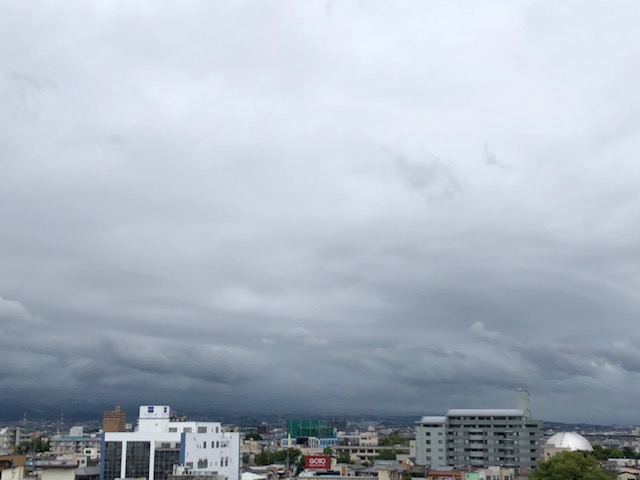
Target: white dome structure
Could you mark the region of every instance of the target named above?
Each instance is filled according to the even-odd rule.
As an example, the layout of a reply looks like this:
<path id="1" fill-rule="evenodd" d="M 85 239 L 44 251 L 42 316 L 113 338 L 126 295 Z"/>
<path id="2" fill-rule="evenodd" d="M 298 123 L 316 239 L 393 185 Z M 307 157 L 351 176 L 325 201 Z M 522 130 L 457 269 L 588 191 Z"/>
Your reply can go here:
<path id="1" fill-rule="evenodd" d="M 579 434 L 574 432 L 561 432 L 554 435 L 547 440 L 546 445 L 558 449 L 574 451 L 594 451 L 590 443 L 586 438 Z"/>

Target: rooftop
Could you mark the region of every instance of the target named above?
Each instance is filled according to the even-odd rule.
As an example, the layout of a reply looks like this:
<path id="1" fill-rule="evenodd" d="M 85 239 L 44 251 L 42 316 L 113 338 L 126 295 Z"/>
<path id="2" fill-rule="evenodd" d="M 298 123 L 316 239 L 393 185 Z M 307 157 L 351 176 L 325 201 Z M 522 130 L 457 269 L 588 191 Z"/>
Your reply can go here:
<path id="1" fill-rule="evenodd" d="M 446 422 L 447 418 L 446 416 L 423 416 L 419 422 L 416 423 L 425 424 L 441 424 Z"/>
<path id="2" fill-rule="evenodd" d="M 516 416 L 520 417 L 525 416 L 525 411 L 518 409 L 449 409 L 446 415 L 447 417 L 458 416 Z"/>
<path id="3" fill-rule="evenodd" d="M 590 443 L 586 438 L 579 434 L 574 432 L 561 432 L 554 435 L 547 440 L 546 444 L 557 448 L 568 449 L 572 451 L 592 451 L 593 449 Z"/>

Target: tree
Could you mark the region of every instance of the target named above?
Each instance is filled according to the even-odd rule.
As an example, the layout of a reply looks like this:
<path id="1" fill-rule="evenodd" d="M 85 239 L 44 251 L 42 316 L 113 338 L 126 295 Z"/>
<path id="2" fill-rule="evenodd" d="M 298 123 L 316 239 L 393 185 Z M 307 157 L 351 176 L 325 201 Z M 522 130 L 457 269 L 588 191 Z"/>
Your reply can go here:
<path id="1" fill-rule="evenodd" d="M 331 447 L 326 446 L 323 450 L 323 454 L 328 455 L 333 455 L 333 449 L 332 451 Z"/>
<path id="2" fill-rule="evenodd" d="M 287 463 L 291 465 L 298 463 L 301 461 L 303 455 L 300 449 L 294 448 L 286 448 L 288 449 L 279 450 L 273 453 L 272 458 L 272 463 Z"/>
<path id="3" fill-rule="evenodd" d="M 24 441 L 19 444 L 16 448 L 16 453 L 21 454 L 36 453 L 47 452 L 49 449 L 49 442 L 46 442 L 39 438 L 36 438 L 29 441 Z"/>
<path id="4" fill-rule="evenodd" d="M 269 452 L 263 450 L 259 453 L 255 455 L 255 459 L 254 460 L 256 465 L 262 466 L 265 465 L 269 465 L 272 463 L 271 458 L 271 456 Z"/>
<path id="5" fill-rule="evenodd" d="M 623 457 L 631 459 L 632 458 L 636 458 L 636 452 L 630 447 L 628 446 L 624 446 L 622 450 Z"/>
<path id="6" fill-rule="evenodd" d="M 393 449 L 382 449 L 384 450 L 380 450 L 380 451 L 377 458 L 380 460 L 396 460 L 396 451 Z"/>
<path id="7" fill-rule="evenodd" d="M 350 454 L 346 451 L 341 451 L 338 456 L 337 459 L 337 463 L 348 463 L 350 464 L 354 462 L 351 459 Z"/>
<path id="8" fill-rule="evenodd" d="M 378 443 L 381 446 L 409 446 L 409 440 L 397 434 L 393 434 L 385 437 L 380 437 Z"/>
<path id="9" fill-rule="evenodd" d="M 537 468 L 533 470 L 529 476 L 529 480 L 609 480 L 607 474 L 601 469 L 595 456 L 584 452 L 576 451 L 574 452 L 560 452 L 548 459 L 539 463 Z"/>
<path id="10" fill-rule="evenodd" d="M 630 447 L 625 447 L 621 450 L 617 448 L 609 447 L 605 447 L 595 444 L 597 445 L 593 445 L 593 451 L 592 453 L 595 458 L 601 461 L 604 461 L 610 458 L 638 458 L 637 452 Z"/>
<path id="11" fill-rule="evenodd" d="M 594 455 L 597 460 L 604 461 L 608 459 L 609 458 L 608 453 L 608 449 L 604 448 L 603 446 L 599 445 L 595 444 L 597 445 L 593 445 L 593 450 L 592 454 Z"/>
<path id="12" fill-rule="evenodd" d="M 608 451 L 608 458 L 623 458 L 624 456 L 623 451 L 617 448 L 610 448 L 612 449 L 607 449 Z"/>
<path id="13" fill-rule="evenodd" d="M 258 441 L 262 440 L 262 436 L 257 432 L 248 432 L 244 437 L 245 440 L 254 440 Z"/>

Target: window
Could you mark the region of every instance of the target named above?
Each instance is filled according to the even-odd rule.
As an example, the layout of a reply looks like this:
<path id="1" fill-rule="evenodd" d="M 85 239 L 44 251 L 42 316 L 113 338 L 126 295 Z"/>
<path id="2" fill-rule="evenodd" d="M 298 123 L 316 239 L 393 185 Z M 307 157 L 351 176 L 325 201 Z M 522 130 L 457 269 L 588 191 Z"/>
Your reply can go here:
<path id="1" fill-rule="evenodd" d="M 427 444 L 431 444 L 431 440 L 426 440 L 425 443 Z"/>
<path id="2" fill-rule="evenodd" d="M 148 408 L 147 406 L 147 413 L 154 413 L 154 408 L 153 406 L 149 406 Z"/>
<path id="3" fill-rule="evenodd" d="M 206 469 L 208 465 L 208 463 L 207 459 L 199 459 L 197 464 L 197 468 L 200 469 Z"/>
<path id="4" fill-rule="evenodd" d="M 215 431 L 215 433 L 219 433 L 219 428 L 220 427 L 216 426 Z"/>
<path id="5" fill-rule="evenodd" d="M 426 448 L 426 452 L 431 452 L 431 448 Z"/>
<path id="6" fill-rule="evenodd" d="M 219 448 L 219 441 L 216 441 L 216 448 Z"/>
<path id="7" fill-rule="evenodd" d="M 207 427 L 205 426 L 198 426 L 197 429 L 197 433 L 207 433 Z"/>
<path id="8" fill-rule="evenodd" d="M 183 431 L 185 432 L 183 433 L 190 433 L 192 432 L 192 428 L 190 427 L 185 427 Z"/>
<path id="9" fill-rule="evenodd" d="M 154 469 L 154 476 L 155 480 L 167 480 L 169 475 L 173 472 L 173 466 L 179 463 L 180 459 L 180 452 L 178 448 L 177 450 L 174 442 L 169 449 L 155 449 L 155 457 L 153 469 Z M 192 464 L 190 468 L 194 467 Z"/>
<path id="10" fill-rule="evenodd" d="M 206 449 L 207 447 L 207 443 L 205 440 L 203 443 L 203 448 Z"/>
<path id="11" fill-rule="evenodd" d="M 169 430 L 170 433 L 174 433 L 177 432 L 177 428 L 175 427 L 170 427 Z"/>
<path id="12" fill-rule="evenodd" d="M 150 449 L 151 449 L 150 442 L 138 441 L 128 441 L 126 448 L 126 463 L 125 474 L 127 478 L 149 478 L 149 473 Z"/>
<path id="13" fill-rule="evenodd" d="M 104 479 L 120 477 L 121 467 L 122 442 L 106 441 L 104 452 L 102 453 L 104 460 Z"/>
<path id="14" fill-rule="evenodd" d="M 187 468 L 193 468 L 193 462 L 186 462 L 186 464 L 185 464 Z"/>

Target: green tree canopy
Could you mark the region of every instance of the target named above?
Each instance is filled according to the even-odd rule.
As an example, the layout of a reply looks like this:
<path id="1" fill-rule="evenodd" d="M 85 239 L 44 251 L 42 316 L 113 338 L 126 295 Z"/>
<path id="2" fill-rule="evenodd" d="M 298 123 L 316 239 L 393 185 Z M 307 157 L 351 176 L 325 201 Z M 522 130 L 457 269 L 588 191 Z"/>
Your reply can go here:
<path id="1" fill-rule="evenodd" d="M 279 450 L 273 453 L 272 463 L 287 463 L 287 460 L 290 466 L 301 461 L 303 455 L 301 450 L 292 447 L 285 449 Z"/>
<path id="2" fill-rule="evenodd" d="M 44 441 L 40 438 L 36 438 L 29 441 L 24 441 L 19 444 L 16 448 L 16 453 L 20 454 L 35 453 L 47 452 L 49 449 L 49 443 Z"/>
<path id="3" fill-rule="evenodd" d="M 264 451 L 263 449 L 263 451 L 255 455 L 255 459 L 254 460 L 256 465 L 262 466 L 271 464 L 271 457 L 270 452 Z"/>
<path id="4" fill-rule="evenodd" d="M 385 437 L 380 437 L 378 442 L 380 446 L 409 446 L 409 440 L 397 434 L 393 434 Z"/>
<path id="5" fill-rule="evenodd" d="M 262 436 L 257 432 L 250 432 L 246 434 L 245 433 L 244 439 L 247 440 L 255 440 L 257 441 L 262 440 Z"/>
<path id="6" fill-rule="evenodd" d="M 332 448 L 327 446 L 323 450 L 323 454 L 328 455 L 333 455 L 333 451 Z"/>
<path id="7" fill-rule="evenodd" d="M 560 452 L 548 459 L 539 463 L 537 468 L 533 470 L 529 476 L 529 480 L 609 480 L 608 475 L 601 469 L 595 456 L 587 453 L 577 451 L 575 452 Z"/>
<path id="8" fill-rule="evenodd" d="M 347 451 L 344 451 L 340 452 L 337 458 L 337 463 L 354 463 L 351 459 L 350 455 Z"/>
<path id="9" fill-rule="evenodd" d="M 606 460 L 610 458 L 629 458 L 631 459 L 638 458 L 638 454 L 630 447 L 625 447 L 621 450 L 617 448 L 609 447 L 605 447 L 595 444 L 597 445 L 593 445 L 593 450 L 592 454 L 599 460 L 602 461 Z"/>
<path id="10" fill-rule="evenodd" d="M 633 448 L 629 447 L 630 446 L 626 446 L 622 449 L 623 457 L 624 458 L 636 458 L 636 453 Z"/>
<path id="11" fill-rule="evenodd" d="M 381 460 L 396 460 L 396 451 L 393 449 L 382 449 L 384 450 L 380 450 L 380 451 L 377 458 Z"/>
<path id="12" fill-rule="evenodd" d="M 602 446 L 600 445 L 593 445 L 593 450 L 592 454 L 596 457 L 596 459 L 603 461 L 608 459 L 608 451 L 606 451 L 610 449 L 606 449 Z"/>
<path id="13" fill-rule="evenodd" d="M 293 465 L 301 462 L 303 456 L 301 450 L 294 448 L 288 448 L 273 452 L 263 451 L 255 456 L 255 461 L 256 465 L 284 464 L 288 462 L 289 465 Z"/>

